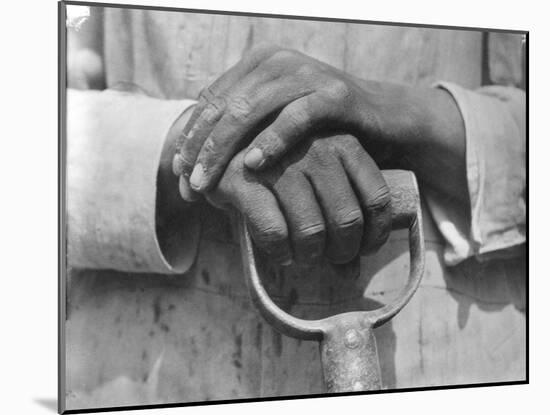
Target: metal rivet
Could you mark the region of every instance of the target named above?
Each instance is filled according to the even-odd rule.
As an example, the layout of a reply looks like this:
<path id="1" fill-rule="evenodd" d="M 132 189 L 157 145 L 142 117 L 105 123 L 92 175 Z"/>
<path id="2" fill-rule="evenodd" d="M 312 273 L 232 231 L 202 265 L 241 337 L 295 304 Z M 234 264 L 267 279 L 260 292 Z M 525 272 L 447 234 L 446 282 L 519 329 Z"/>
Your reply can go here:
<path id="1" fill-rule="evenodd" d="M 345 344 L 348 348 L 353 349 L 359 346 L 361 341 L 361 338 L 357 330 L 353 329 L 349 329 L 345 334 L 344 341 Z"/>

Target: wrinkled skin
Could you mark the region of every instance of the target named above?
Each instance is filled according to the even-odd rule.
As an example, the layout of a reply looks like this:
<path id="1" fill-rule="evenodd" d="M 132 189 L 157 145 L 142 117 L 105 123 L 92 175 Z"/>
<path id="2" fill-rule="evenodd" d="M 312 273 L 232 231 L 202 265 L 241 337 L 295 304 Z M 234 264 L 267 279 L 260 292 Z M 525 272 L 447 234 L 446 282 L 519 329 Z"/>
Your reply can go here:
<path id="1" fill-rule="evenodd" d="M 178 178 L 179 192 L 183 200 L 191 202 L 204 195 L 215 204 L 212 194 L 219 192 L 249 219 L 255 241 L 284 263 L 292 256 L 300 263 L 321 251 L 319 240 L 325 239 L 325 253 L 334 262 L 344 262 L 355 255 L 362 239 L 364 247 L 375 246 L 386 238 L 389 226 L 381 213 L 368 213 L 373 209 L 363 203 L 362 219 L 352 217 L 358 205 L 349 194 L 364 202 L 378 198 L 378 170 L 372 160 L 385 168 L 406 169 L 415 172 L 419 182 L 451 200 L 467 214 L 469 204 L 465 168 L 465 138 L 464 123 L 454 99 L 444 90 L 361 80 L 301 53 L 270 46 L 262 46 L 249 52 L 233 67 L 202 92 L 190 118 L 182 126 L 177 122 L 173 128 L 178 144 L 170 169 Z M 343 160 L 354 155 L 358 158 L 363 179 L 354 183 Z M 321 225 L 308 216 L 318 215 L 322 211 L 325 221 L 324 236 Z M 228 186 L 221 181 L 241 179 L 241 184 Z M 362 221 L 363 232 L 359 238 L 357 222 Z M 328 149 L 334 139 L 333 155 Z M 352 215 L 347 222 L 341 216 Z M 335 206 L 342 206 L 337 216 Z M 311 139 L 324 133 L 324 138 Z M 272 216 L 262 218 L 266 211 Z M 233 172 L 238 165 L 241 173 Z"/>
<path id="2" fill-rule="evenodd" d="M 218 206 L 232 206 L 245 215 L 254 243 L 276 261 L 287 265 L 291 260 L 300 263 L 310 263 L 324 254 L 334 264 L 348 263 L 360 252 L 375 250 L 386 241 L 391 227 L 391 211 L 389 190 L 377 166 L 353 136 L 341 135 L 306 140 L 296 151 L 288 154 L 276 165 L 261 172 L 250 172 L 244 165 L 244 152 L 238 153 L 229 164 L 217 187 L 206 195 L 209 201 Z"/>
<path id="3" fill-rule="evenodd" d="M 260 149 L 262 155 L 257 151 L 246 156 L 245 163 L 250 167 L 262 167 L 274 162 L 291 147 L 317 130 L 334 129 L 352 134 L 366 129 L 363 125 L 374 113 L 363 110 L 368 108 L 365 90 L 352 77 L 337 69 L 300 53 L 271 46 L 263 46 L 255 49 L 200 94 L 199 101 L 184 131 L 185 139 L 182 146 L 180 167 L 177 172 L 191 178 L 191 189 L 203 192 L 214 187 L 232 157 L 253 139 L 250 148 Z"/>
<path id="4" fill-rule="evenodd" d="M 276 163 L 280 157 L 302 141 L 317 134 L 349 134 L 355 136 L 377 163 L 385 168 L 409 169 L 415 172 L 421 183 L 429 186 L 465 207 L 469 205 L 465 169 L 465 130 L 460 112 L 452 96 L 440 88 L 417 87 L 359 79 L 338 69 L 298 52 L 274 46 L 261 46 L 252 50 L 200 94 L 199 101 L 187 123 L 178 132 L 181 144 L 179 153 L 174 157 L 173 172 L 180 177 L 180 193 L 185 200 L 192 201 L 214 187 L 232 158 L 245 147 L 245 165 L 252 170 L 260 170 Z"/>

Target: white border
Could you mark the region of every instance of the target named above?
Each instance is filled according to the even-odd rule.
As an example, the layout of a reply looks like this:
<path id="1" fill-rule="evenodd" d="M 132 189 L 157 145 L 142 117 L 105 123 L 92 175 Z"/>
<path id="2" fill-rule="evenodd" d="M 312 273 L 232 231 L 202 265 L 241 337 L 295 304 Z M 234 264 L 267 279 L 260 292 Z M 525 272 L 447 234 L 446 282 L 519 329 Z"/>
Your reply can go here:
<path id="1" fill-rule="evenodd" d="M 21 0 L 4 3 L 1 15 L 1 80 L 0 99 L 2 103 L 1 168 L 2 210 L 0 214 L 2 295 L 1 302 L 2 329 L 0 409 L 1 413 L 50 414 L 54 412 L 36 401 L 55 399 L 57 380 L 57 157 L 57 5 L 55 0 Z M 136 414 L 170 413 L 203 414 L 225 413 L 241 415 L 263 413 L 344 413 L 392 414 L 407 413 L 438 414 L 516 414 L 522 411 L 540 413 L 548 407 L 548 331 L 545 316 L 548 312 L 550 289 L 545 253 L 548 234 L 548 165 L 549 143 L 547 106 L 550 71 L 548 60 L 548 15 L 543 2 L 459 0 L 452 1 L 362 1 L 354 0 L 314 1 L 278 0 L 262 2 L 239 0 L 211 0 L 159 1 L 135 0 L 126 3 L 180 7 L 422 23 L 530 30 L 531 137 L 530 184 L 531 195 L 530 284 L 531 338 L 530 369 L 531 385 L 377 395 L 331 399 L 316 399 L 194 407 L 132 412 Z"/>

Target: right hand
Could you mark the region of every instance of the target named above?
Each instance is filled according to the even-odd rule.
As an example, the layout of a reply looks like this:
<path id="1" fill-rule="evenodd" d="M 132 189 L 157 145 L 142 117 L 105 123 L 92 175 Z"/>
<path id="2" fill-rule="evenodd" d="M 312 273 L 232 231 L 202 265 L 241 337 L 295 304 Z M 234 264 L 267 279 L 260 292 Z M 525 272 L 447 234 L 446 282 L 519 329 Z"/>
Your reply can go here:
<path id="1" fill-rule="evenodd" d="M 457 104 L 451 94 L 440 88 L 428 88 L 357 79 L 352 75 L 296 51 L 284 50 L 275 46 L 263 46 L 250 51 L 235 65 L 204 90 L 185 127 L 180 130 L 181 148 L 174 160 L 174 173 L 180 177 L 180 189 L 183 198 L 190 201 L 214 188 L 233 156 L 246 146 L 245 163 L 250 170 L 258 171 L 276 164 L 283 155 L 319 131 L 353 135 L 379 164 L 383 163 L 386 168 L 411 170 L 418 176 L 419 181 L 468 208 L 469 204 L 466 176 L 464 122 Z"/>
<path id="2" fill-rule="evenodd" d="M 248 53 L 233 67 L 227 71 L 201 93 L 199 100 L 183 132 L 182 148 L 175 164 L 175 173 L 184 177 L 190 190 L 182 193 L 183 197 L 192 192 L 206 193 L 215 186 L 233 157 L 247 145 L 249 150 L 244 159 L 246 166 L 253 170 L 263 169 L 275 164 L 289 150 L 318 131 L 336 131 L 340 133 L 368 135 L 372 139 L 379 135 L 378 126 L 379 109 L 376 96 L 349 74 L 297 51 L 287 50 L 271 45 L 256 48 Z"/>
<path id="3" fill-rule="evenodd" d="M 206 194 L 207 200 L 219 207 L 232 206 L 243 214 L 247 221 L 252 238 L 259 249 L 269 254 L 273 260 L 283 264 L 292 262 L 311 263 L 324 254 L 333 264 L 344 264 L 354 259 L 360 251 L 364 252 L 376 250 L 385 242 L 391 229 L 391 200 L 389 190 L 378 167 L 354 137 L 346 135 L 308 139 L 291 153 L 287 153 L 277 165 L 260 172 L 252 172 L 244 167 L 244 150 L 233 158 L 216 188 Z"/>

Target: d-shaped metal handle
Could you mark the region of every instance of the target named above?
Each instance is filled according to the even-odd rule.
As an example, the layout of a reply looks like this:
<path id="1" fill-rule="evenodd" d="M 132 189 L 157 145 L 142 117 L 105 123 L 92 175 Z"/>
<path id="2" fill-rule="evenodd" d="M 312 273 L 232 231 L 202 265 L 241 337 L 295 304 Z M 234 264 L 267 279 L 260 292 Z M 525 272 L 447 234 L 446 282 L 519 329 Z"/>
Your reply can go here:
<path id="1" fill-rule="evenodd" d="M 390 320 L 406 305 L 418 287 L 423 273 L 424 263 L 424 244 L 421 207 L 416 178 L 412 172 L 396 170 L 387 170 L 382 172 L 385 180 L 390 189 L 392 200 L 392 229 L 409 228 L 410 269 L 408 282 L 396 300 L 376 310 L 348 312 L 317 320 L 306 320 L 297 318 L 285 312 L 272 301 L 262 284 L 256 265 L 254 247 L 245 222 L 241 220 L 240 237 L 246 280 L 252 300 L 263 316 L 272 326 L 283 334 L 302 340 L 316 340 L 320 342 L 321 358 L 325 383 L 328 392 L 338 392 L 376 390 L 381 388 L 381 377 L 375 338 L 372 329 Z"/>

